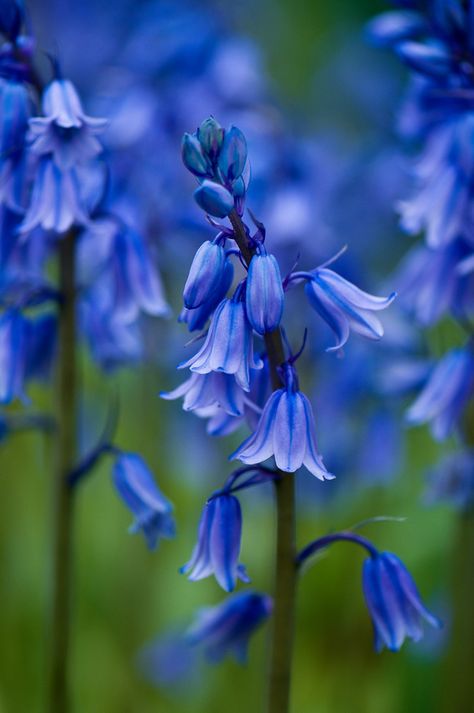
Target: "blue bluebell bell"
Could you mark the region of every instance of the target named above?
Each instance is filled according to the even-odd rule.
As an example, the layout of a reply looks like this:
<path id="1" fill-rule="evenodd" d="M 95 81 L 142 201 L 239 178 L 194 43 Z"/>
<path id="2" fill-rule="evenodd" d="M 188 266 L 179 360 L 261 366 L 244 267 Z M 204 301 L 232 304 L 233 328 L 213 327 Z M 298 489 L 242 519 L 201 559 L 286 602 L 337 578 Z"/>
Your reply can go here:
<path id="1" fill-rule="evenodd" d="M 380 14 L 370 21 L 366 27 L 369 38 L 376 44 L 383 46 L 390 46 L 417 36 L 428 29 L 428 25 L 425 18 L 417 12 L 407 9 L 401 10 L 387 11 Z"/>
<path id="2" fill-rule="evenodd" d="M 208 180 L 204 180 L 200 186 L 194 191 L 194 197 L 199 206 L 207 213 L 213 216 L 221 218 L 225 217 L 234 209 L 234 199 L 231 193 L 222 185 L 213 181 Z"/>
<path id="3" fill-rule="evenodd" d="M 363 570 L 363 587 L 366 604 L 374 626 L 375 646 L 377 652 L 381 651 L 385 645 L 390 651 L 398 651 L 407 637 L 416 642 L 423 637 L 422 622 L 424 620 L 433 627 L 439 628 L 441 625 L 438 619 L 424 606 L 413 579 L 401 560 L 394 554 L 387 552 L 382 552 L 375 556 L 370 557 L 364 561 Z"/>
<path id="4" fill-rule="evenodd" d="M 248 320 L 256 332 L 261 335 L 265 333 L 274 331 L 279 325 L 282 317 L 284 305 L 284 295 L 279 265 L 274 255 L 267 253 L 266 248 L 262 245 L 257 248 L 257 252 L 252 258 L 249 266 L 246 287 L 246 308 Z"/>
<path id="5" fill-rule="evenodd" d="M 214 291 L 209 293 L 207 299 L 197 308 L 189 310 L 185 307 L 182 311 L 179 317 L 179 321 L 187 324 L 189 331 L 194 331 L 203 329 L 209 318 L 217 307 L 225 297 L 232 283 L 234 274 L 234 269 L 231 261 L 227 259 L 224 264 L 219 283 L 216 283 Z"/>
<path id="6" fill-rule="evenodd" d="M 216 606 L 203 609 L 197 612 L 194 623 L 187 629 L 187 639 L 191 645 L 199 645 L 203 647 L 206 654 L 211 661 L 217 662 L 229 653 L 233 654 L 239 662 L 244 663 L 247 658 L 247 652 L 250 637 L 261 624 L 271 615 L 273 604 L 270 597 L 254 592 L 244 592 L 231 595 L 222 603 Z"/>
<path id="7" fill-rule="evenodd" d="M 213 371 L 206 374 L 194 373 L 182 384 L 170 392 L 161 392 L 160 396 L 166 400 L 171 400 L 183 397 L 183 410 L 188 411 L 193 411 L 197 409 L 205 409 L 211 406 L 218 406 L 227 414 L 236 417 L 242 416 L 244 411 L 244 392 L 237 383 L 233 375 Z"/>
<path id="8" fill-rule="evenodd" d="M 458 349 L 454 349 L 445 354 L 442 358 L 434 367 L 421 393 L 408 410 L 406 415 L 409 423 L 414 424 L 430 423 L 433 436 L 438 440 L 442 440 L 447 437 L 458 423 L 465 407 L 473 393 L 474 383 L 474 357 L 469 346 Z"/>
<path id="9" fill-rule="evenodd" d="M 194 134 L 185 133 L 182 140 L 182 159 L 187 169 L 200 178 L 212 177 L 213 173 L 213 168 L 202 147 L 200 141 L 196 135 Z"/>
<path id="10" fill-rule="evenodd" d="M 273 392 L 263 410 L 256 431 L 231 455 L 231 459 L 239 459 L 246 464 L 256 464 L 274 456 L 277 467 L 285 472 L 294 472 L 304 465 L 310 472 L 321 480 L 328 480 L 334 478 L 327 470 L 317 449 L 315 435 L 313 410 L 308 399 L 299 389 L 296 373 L 293 367 L 287 363 L 284 367 L 284 387 Z"/>
<path id="11" fill-rule="evenodd" d="M 197 131 L 197 137 L 204 152 L 209 158 L 213 165 L 216 163 L 223 144 L 225 131 L 212 116 L 202 122 Z"/>
<path id="12" fill-rule="evenodd" d="M 173 506 L 163 495 L 156 484 L 152 474 L 144 461 L 138 454 L 121 452 L 116 458 L 113 469 L 113 482 L 121 498 L 134 515 L 135 520 L 129 531 L 135 533 L 142 531 L 149 549 L 155 549 L 160 538 L 172 538 L 175 533 L 175 526 L 172 514 Z"/>
<path id="13" fill-rule="evenodd" d="M 246 392 L 250 390 L 250 369 L 262 368 L 262 362 L 254 357 L 252 330 L 246 316 L 244 302 L 238 298 L 224 299 L 217 308 L 214 314 L 204 343 L 201 348 L 192 358 L 181 364 L 178 368 L 188 368 L 197 373 L 204 374 L 215 371 L 234 374 L 237 382 Z"/>
<path id="14" fill-rule="evenodd" d="M 232 126 L 225 131 L 223 143 L 219 152 L 218 167 L 226 185 L 230 185 L 242 175 L 247 162 L 247 145 L 245 137 L 241 130 L 234 126 Z"/>
<path id="15" fill-rule="evenodd" d="M 195 309 L 211 299 L 214 292 L 220 288 L 222 280 L 222 275 L 226 258 L 226 254 L 224 246 L 218 241 L 207 241 L 200 246 L 194 257 L 183 292 L 183 296 L 185 307 L 189 309 Z"/>
<path id="16" fill-rule="evenodd" d="M 335 272 L 327 268 L 318 268 L 311 273 L 312 277 L 306 282 L 305 291 L 311 304 L 336 334 L 337 342 L 333 347 L 329 347 L 327 351 L 339 350 L 347 341 L 351 329 L 357 333 L 369 339 L 380 339 L 383 335 L 383 328 L 380 321 L 372 312 L 385 309 L 391 304 L 396 295 L 392 293 L 389 297 L 379 297 L 368 294 Z"/>
<path id="17" fill-rule="evenodd" d="M 16 212 L 21 212 L 25 207 L 27 185 L 26 174 L 25 140 L 28 126 L 28 121 L 31 115 L 32 105 L 26 86 L 20 82 L 5 80 L 0 78 L 0 202 Z"/>
<path id="18" fill-rule="evenodd" d="M 15 41 L 20 31 L 23 21 L 24 10 L 22 5 L 23 4 L 15 0 L 1 0 L 0 5 L 0 34 L 5 35 L 10 41 Z"/>
<path id="19" fill-rule="evenodd" d="M 196 581 L 214 575 L 220 586 L 227 592 L 233 591 L 238 579 L 248 583 L 249 579 L 244 566 L 238 563 L 241 545 L 242 519 L 240 504 L 235 495 L 223 494 L 211 498 L 205 505 L 200 521 L 198 531 L 198 540 L 190 560 L 180 569 L 181 573 L 188 574 L 190 581 Z"/>

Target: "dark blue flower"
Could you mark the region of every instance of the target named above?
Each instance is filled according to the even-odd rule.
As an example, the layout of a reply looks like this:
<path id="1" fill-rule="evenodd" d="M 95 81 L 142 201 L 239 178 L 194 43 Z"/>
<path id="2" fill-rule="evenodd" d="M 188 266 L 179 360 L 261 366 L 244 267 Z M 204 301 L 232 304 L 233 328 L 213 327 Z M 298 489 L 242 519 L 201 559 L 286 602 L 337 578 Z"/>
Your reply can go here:
<path id="1" fill-rule="evenodd" d="M 434 367 L 423 390 L 407 412 L 407 420 L 412 424 L 420 424 L 430 421 L 433 437 L 439 440 L 446 438 L 457 424 L 466 405 L 473 392 L 474 384 L 474 357 L 469 347 L 461 349 L 454 349 L 447 353 Z"/>
<path id="2" fill-rule="evenodd" d="M 16 40 L 24 20 L 24 10 L 23 3 L 16 0 L 0 0 L 0 34 L 5 35 L 9 40 L 14 41 Z"/>
<path id="3" fill-rule="evenodd" d="M 427 22 L 419 13 L 409 10 L 395 10 L 382 13 L 369 22 L 367 26 L 367 34 L 372 41 L 377 44 L 390 46 L 398 43 L 403 40 L 411 39 L 427 29 Z"/>
<path id="4" fill-rule="evenodd" d="M 308 280 L 305 289 L 306 293 L 311 304 L 336 334 L 337 342 L 333 347 L 329 347 L 327 351 L 339 350 L 347 341 L 351 329 L 357 333 L 369 339 L 380 339 L 383 335 L 383 328 L 379 319 L 372 312 L 382 310 L 390 305 L 396 295 L 392 293 L 388 298 L 373 296 L 363 291 L 328 268 L 320 268 L 312 271 L 312 278 Z"/>
<path id="5" fill-rule="evenodd" d="M 221 218 L 225 217 L 234 209 L 234 199 L 231 193 L 222 185 L 213 181 L 208 180 L 204 180 L 200 186 L 194 191 L 194 197 L 199 206 L 207 213 L 213 216 Z"/>
<path id="6" fill-rule="evenodd" d="M 212 498 L 207 502 L 201 516 L 198 531 L 198 540 L 190 560 L 181 568 L 181 572 L 189 575 L 189 580 L 195 581 L 205 578 L 213 574 L 220 585 L 225 591 L 230 592 L 235 588 L 237 578 L 248 583 L 249 579 L 244 566 L 238 563 L 241 545 L 242 518 L 240 504 L 236 497 L 232 495 L 223 494 Z"/>
<path id="7" fill-rule="evenodd" d="M 247 161 L 247 145 L 245 137 L 241 130 L 234 126 L 232 126 L 225 131 L 223 143 L 219 152 L 218 165 L 220 173 L 222 176 L 226 185 L 230 185 L 242 175 Z"/>
<path id="8" fill-rule="evenodd" d="M 261 368 L 262 363 L 254 358 L 253 349 L 252 330 L 246 316 L 244 303 L 239 299 L 224 299 L 217 308 L 213 316 L 205 342 L 199 351 L 192 358 L 181 364 L 178 368 L 189 368 L 193 371 L 203 374 L 215 371 L 234 374 L 238 384 L 247 392 L 250 387 L 249 378 L 251 369 Z"/>
<path id="9" fill-rule="evenodd" d="M 212 165 L 206 155 L 197 136 L 194 134 L 185 133 L 182 140 L 182 160 L 186 167 L 190 171 L 195 175 L 201 178 L 208 177 L 212 177 L 213 173 Z"/>
<path id="10" fill-rule="evenodd" d="M 172 538 L 175 533 L 175 525 L 172 515 L 173 505 L 163 496 L 155 482 L 152 474 L 143 460 L 138 454 L 128 453 L 120 453 L 115 461 L 113 469 L 113 480 L 116 488 L 121 498 L 134 515 L 135 520 L 130 529 L 131 533 L 143 532 L 149 549 L 154 549 L 160 538 Z"/>
<path id="11" fill-rule="evenodd" d="M 210 372 L 206 374 L 194 373 L 186 381 L 171 392 L 163 392 L 159 395 L 166 400 L 171 400 L 184 397 L 183 406 L 184 411 L 192 411 L 198 409 L 204 409 L 215 405 L 219 407 L 227 414 L 234 416 L 242 416 L 244 409 L 244 392 L 237 383 L 233 375 L 220 372 Z"/>
<path id="12" fill-rule="evenodd" d="M 292 366 L 286 364 L 284 370 L 285 387 L 277 390 L 269 398 L 264 408 L 256 430 L 232 455 L 231 459 L 239 459 L 246 464 L 258 464 L 274 455 L 277 468 L 287 472 L 294 472 L 303 465 L 314 475 L 322 480 L 335 478 L 325 468 L 322 458 L 317 450 L 314 429 L 314 417 L 311 405 L 307 398 L 299 389 L 296 374 Z"/>
<path id="13" fill-rule="evenodd" d="M 187 629 L 187 637 L 190 645 L 202 645 L 210 661 L 219 661 L 228 653 L 232 653 L 238 661 L 244 663 L 247 658 L 247 651 L 250 637 L 263 621 L 271 615 L 273 603 L 270 597 L 254 592 L 244 592 L 229 596 L 222 604 L 197 611 L 194 623 Z"/>
<path id="14" fill-rule="evenodd" d="M 0 79 L 0 202 L 15 211 L 20 212 L 24 209 L 26 185 L 26 164 L 24 146 L 32 104 L 26 86 L 19 82 Z"/>
<path id="15" fill-rule="evenodd" d="M 222 275 L 226 259 L 225 249 L 221 243 L 215 240 L 213 241 L 207 241 L 200 246 L 193 260 L 183 292 L 183 296 L 185 307 L 189 309 L 195 309 L 200 306 L 205 302 L 211 300 L 213 294 L 220 289 L 222 281 Z"/>
<path id="16" fill-rule="evenodd" d="M 418 642 L 423 637 L 422 623 L 423 619 L 432 626 L 439 628 L 441 625 L 438 619 L 429 612 L 422 602 L 414 581 L 407 569 L 398 557 L 388 552 L 382 552 L 365 560 L 363 568 L 363 587 L 365 599 L 374 626 L 375 646 L 378 653 L 386 646 L 390 651 L 398 651 L 407 637 Z"/>
<path id="17" fill-rule="evenodd" d="M 284 295 L 280 271 L 276 258 L 272 255 L 267 253 L 264 247 L 260 246 L 250 262 L 246 286 L 246 308 L 249 321 L 255 331 L 261 335 L 265 333 L 274 331 L 279 325 L 282 317 L 284 305 Z"/>
<path id="18" fill-rule="evenodd" d="M 187 324 L 189 331 L 202 330 L 206 323 L 216 308 L 222 301 L 226 295 L 232 283 L 234 274 L 234 270 L 231 260 L 225 260 L 224 267 L 220 275 L 220 282 L 216 282 L 214 290 L 209 293 L 205 301 L 197 308 L 190 310 L 185 307 L 182 311 L 179 317 L 179 321 Z"/>
<path id="19" fill-rule="evenodd" d="M 204 152 L 209 158 L 213 165 L 216 163 L 223 144 L 225 131 L 212 116 L 202 122 L 197 132 L 197 137 Z"/>
<path id="20" fill-rule="evenodd" d="M 27 371 L 28 347 L 27 321 L 20 311 L 12 308 L 4 312 L 0 317 L 0 404 L 6 404 L 18 398 L 27 401 L 24 389 Z"/>

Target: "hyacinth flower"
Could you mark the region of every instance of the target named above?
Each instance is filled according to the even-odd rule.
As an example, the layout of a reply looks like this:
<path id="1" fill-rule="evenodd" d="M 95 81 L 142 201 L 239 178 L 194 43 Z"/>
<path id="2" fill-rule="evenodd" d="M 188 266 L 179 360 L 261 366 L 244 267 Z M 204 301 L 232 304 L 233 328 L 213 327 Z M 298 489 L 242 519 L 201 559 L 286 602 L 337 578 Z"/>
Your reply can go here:
<path id="1" fill-rule="evenodd" d="M 226 252 L 219 235 L 214 241 L 206 241 L 195 254 L 183 292 L 183 299 L 186 308 L 191 310 L 201 306 L 204 302 L 209 301 L 209 296 L 219 290 L 222 280 L 222 275 L 225 268 L 226 256 Z"/>
<path id="2" fill-rule="evenodd" d="M 248 319 L 255 332 L 262 335 L 268 332 L 273 332 L 279 325 L 282 317 L 284 305 L 284 294 L 279 266 L 275 257 L 267 252 L 262 244 L 257 249 L 250 263 L 247 280 L 246 291 L 246 307 Z"/>
<path id="3" fill-rule="evenodd" d="M 467 403 L 473 394 L 474 380 L 474 357 L 469 346 L 462 349 L 454 349 L 447 353 L 434 367 L 423 389 L 416 400 L 407 411 L 407 421 L 415 426 L 429 421 L 433 437 L 438 440 L 442 440 L 446 438 L 457 424 Z"/>
<path id="4" fill-rule="evenodd" d="M 416 642 L 423 637 L 422 620 L 436 628 L 441 627 L 441 622 L 424 605 L 412 577 L 400 559 L 390 552 L 379 552 L 369 540 L 350 531 L 345 531 L 324 536 L 315 540 L 305 547 L 297 556 L 297 564 L 301 566 L 320 551 L 337 542 L 344 541 L 353 543 L 363 548 L 370 555 L 363 563 L 362 583 L 366 605 L 373 624 L 375 649 L 379 653 L 385 645 L 390 651 L 398 651 L 407 637 Z"/>
<path id="5" fill-rule="evenodd" d="M 88 224 L 89 213 L 83 187 L 84 179 L 78 172 L 79 168 L 98 156 L 103 149 L 97 137 L 105 128 L 106 120 L 89 117 L 83 111 L 80 100 L 72 83 L 65 79 L 56 79 L 48 85 L 43 95 L 43 107 L 44 117 L 32 117 L 29 122 L 29 154 L 36 163 L 36 170 L 32 193 L 31 201 L 21 227 L 22 233 L 27 233 L 39 225 L 46 230 L 53 230 L 58 233 L 64 233 L 74 224 Z"/>
<path id="6" fill-rule="evenodd" d="M 247 658 L 247 652 L 250 638 L 257 628 L 271 615 L 273 606 L 271 598 L 256 592 L 242 592 L 230 596 L 221 604 L 203 609 L 197 612 L 194 623 L 187 629 L 186 636 L 189 644 L 195 646 L 202 646 L 208 658 L 216 663 L 229 653 L 234 655 L 239 662 L 244 663 Z"/>
<path id="7" fill-rule="evenodd" d="M 187 324 L 189 331 L 202 330 L 217 307 L 225 297 L 232 283 L 234 275 L 234 269 L 231 261 L 227 259 L 224 263 L 223 269 L 219 272 L 221 278 L 214 283 L 214 289 L 209 291 L 205 300 L 199 306 L 192 309 L 184 308 L 179 317 L 179 321 Z"/>
<path id="8" fill-rule="evenodd" d="M 284 387 L 273 392 L 265 405 L 256 430 L 231 456 L 231 459 L 238 459 L 247 464 L 256 464 L 274 456 L 277 467 L 286 472 L 294 472 L 303 465 L 314 475 L 321 480 L 329 480 L 335 478 L 327 470 L 317 449 L 314 430 L 314 417 L 311 405 L 307 398 L 299 389 L 297 376 L 294 368 L 290 363 L 286 363 L 283 368 Z"/>
<path id="9" fill-rule="evenodd" d="M 172 514 L 173 506 L 162 494 L 155 482 L 152 474 L 144 461 L 138 454 L 130 453 L 119 453 L 115 461 L 113 469 L 113 482 L 120 496 L 135 517 L 135 521 L 130 528 L 130 532 L 134 534 L 142 530 L 149 549 L 154 550 L 160 538 L 170 539 L 175 535 L 175 526 Z"/>
<path id="10" fill-rule="evenodd" d="M 247 392 L 250 388 L 250 369 L 257 369 L 262 367 L 262 362 L 254 357 L 252 335 L 252 330 L 247 318 L 241 289 L 239 285 L 232 299 L 224 299 L 217 308 L 212 318 L 208 333 L 204 343 L 200 350 L 190 359 L 179 365 L 179 369 L 188 368 L 192 371 L 202 374 L 216 371 L 234 375 L 238 385 Z"/>
<path id="11" fill-rule="evenodd" d="M 219 494 L 209 499 L 204 508 L 200 521 L 198 531 L 198 540 L 190 560 L 180 569 L 181 573 L 186 574 L 191 581 L 196 581 L 207 577 L 213 574 L 219 584 L 225 591 L 230 592 L 235 588 L 237 578 L 247 583 L 250 581 L 244 566 L 238 562 L 241 544 L 242 518 L 240 504 L 237 498 L 232 495 L 224 494 Z"/>
<path id="12" fill-rule="evenodd" d="M 213 371 L 206 374 L 194 373 L 186 381 L 171 392 L 161 392 L 160 396 L 166 400 L 172 400 L 183 397 L 183 410 L 188 411 L 194 411 L 200 409 L 205 409 L 212 406 L 218 406 L 227 414 L 236 417 L 242 416 L 244 409 L 244 393 L 232 375 Z"/>
<path id="13" fill-rule="evenodd" d="M 25 139 L 32 110 L 32 103 L 26 86 L 17 80 L 0 79 L 0 203 L 18 213 L 23 211 L 26 198 L 26 176 Z"/>

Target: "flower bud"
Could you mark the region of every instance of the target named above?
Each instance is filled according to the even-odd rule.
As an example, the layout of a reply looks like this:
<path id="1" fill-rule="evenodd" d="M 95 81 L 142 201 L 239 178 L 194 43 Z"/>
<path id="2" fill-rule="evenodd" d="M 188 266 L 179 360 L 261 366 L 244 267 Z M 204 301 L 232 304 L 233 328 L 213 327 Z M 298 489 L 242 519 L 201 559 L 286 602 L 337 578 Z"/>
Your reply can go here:
<path id="1" fill-rule="evenodd" d="M 209 118 L 202 122 L 197 132 L 197 138 L 198 138 L 204 153 L 211 161 L 216 161 L 222 146 L 224 138 L 224 130 L 214 118 L 211 115 Z"/>
<path id="2" fill-rule="evenodd" d="M 195 309 L 209 299 L 209 295 L 219 288 L 222 278 L 222 273 L 226 257 L 224 248 L 220 245 L 210 241 L 205 241 L 197 251 L 192 263 L 184 289 L 183 297 L 185 306 L 189 309 Z"/>
<path id="3" fill-rule="evenodd" d="M 190 172 L 199 177 L 203 177 L 212 175 L 211 167 L 208 160 L 202 150 L 200 142 L 196 136 L 185 132 L 182 142 L 182 159 L 186 167 Z"/>
<path id="4" fill-rule="evenodd" d="M 207 213 L 213 216 L 221 218 L 225 217 L 231 212 L 234 207 L 234 201 L 232 196 L 228 190 L 221 185 L 208 180 L 204 180 L 200 187 L 194 193 L 194 197 L 199 206 Z"/>
<path id="5" fill-rule="evenodd" d="M 247 143 L 244 135 L 235 125 L 225 132 L 224 140 L 219 157 L 219 167 L 226 180 L 230 182 L 234 181 L 242 175 L 247 159 Z"/>
<path id="6" fill-rule="evenodd" d="M 284 295 L 280 271 L 277 261 L 273 255 L 268 255 L 264 249 L 261 254 L 254 255 L 250 263 L 247 280 L 246 295 L 246 306 L 248 319 L 254 330 L 261 335 L 277 328 L 281 320 L 284 304 Z"/>

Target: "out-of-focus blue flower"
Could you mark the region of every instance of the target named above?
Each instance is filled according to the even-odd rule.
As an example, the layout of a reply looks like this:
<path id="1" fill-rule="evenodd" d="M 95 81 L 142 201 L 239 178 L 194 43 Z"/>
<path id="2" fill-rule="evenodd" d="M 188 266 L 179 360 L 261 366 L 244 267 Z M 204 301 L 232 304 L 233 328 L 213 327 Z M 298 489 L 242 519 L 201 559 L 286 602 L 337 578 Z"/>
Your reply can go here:
<path id="1" fill-rule="evenodd" d="M 197 308 L 190 310 L 185 307 L 180 314 L 179 321 L 187 324 L 189 331 L 199 330 L 203 329 L 210 316 L 225 297 L 232 283 L 234 274 L 234 269 L 230 260 L 225 260 L 219 283 L 216 282 L 214 291 L 210 292 L 206 300 Z"/>
<path id="2" fill-rule="evenodd" d="M 420 424 L 430 421 L 433 437 L 441 441 L 449 435 L 459 420 L 467 402 L 472 395 L 474 383 L 474 358 L 470 348 L 466 347 L 462 349 L 454 349 L 448 352 L 434 367 L 423 390 L 407 412 L 407 420 L 412 424 Z"/>
<path id="3" fill-rule="evenodd" d="M 247 658 L 249 639 L 254 632 L 272 613 L 272 601 L 270 597 L 254 592 L 244 592 L 231 595 L 221 604 L 198 611 L 194 622 L 187 631 L 187 637 L 190 644 L 203 646 L 205 653 L 211 661 L 216 662 L 223 658 L 227 653 L 233 654 L 239 662 L 244 663 Z"/>
<path id="4" fill-rule="evenodd" d="M 321 480 L 328 480 L 334 478 L 325 468 L 322 458 L 317 450 L 314 429 L 314 417 L 311 405 L 306 396 L 299 390 L 296 373 L 292 365 L 286 364 L 284 368 L 284 387 L 274 392 L 267 401 L 255 432 L 232 454 L 231 459 L 239 459 L 246 464 L 256 464 L 274 456 L 277 467 L 285 472 L 294 472 L 303 465 L 314 475 Z"/>
<path id="5" fill-rule="evenodd" d="M 81 236 L 78 253 L 79 259 L 91 279 L 102 282 L 102 291 L 107 291 L 109 319 L 115 322 L 130 323 L 136 320 L 141 312 L 155 316 L 166 316 L 170 311 L 165 299 L 159 275 L 144 240 L 134 229 L 117 220 L 104 218 L 91 224 L 90 229 Z"/>
<path id="6" fill-rule="evenodd" d="M 175 526 L 172 514 L 173 506 L 162 494 L 155 482 L 152 474 L 143 460 L 138 454 L 130 453 L 120 453 L 115 461 L 113 469 L 113 480 L 116 488 L 121 498 L 134 515 L 135 521 L 130 528 L 130 532 L 135 533 L 142 531 L 149 549 L 154 549 L 160 538 L 172 538 L 175 533 Z"/>
<path id="7" fill-rule="evenodd" d="M 196 581 L 207 577 L 213 574 L 221 587 L 228 592 L 232 591 L 235 587 L 238 578 L 247 583 L 249 579 L 244 566 L 238 563 L 241 544 L 242 518 L 240 504 L 237 498 L 232 495 L 224 494 L 212 498 L 207 502 L 201 516 L 198 531 L 198 540 L 190 560 L 180 570 L 183 574 L 188 574 L 191 581 Z"/>
<path id="8" fill-rule="evenodd" d="M 237 383 L 233 375 L 220 372 L 210 372 L 206 374 L 194 373 L 182 384 L 172 391 L 168 392 L 163 392 L 159 395 L 166 400 L 171 400 L 183 397 L 183 410 L 192 411 L 198 409 L 204 409 L 216 405 L 222 409 L 226 414 L 237 417 L 242 416 L 244 409 L 244 392 Z"/>
<path id="9" fill-rule="evenodd" d="M 204 180 L 200 186 L 194 191 L 194 197 L 199 206 L 207 213 L 213 216 L 221 218 L 225 217 L 234 209 L 234 199 L 230 192 L 224 186 L 209 180 Z"/>
<path id="10" fill-rule="evenodd" d="M 68 80 L 57 79 L 50 83 L 43 94 L 43 105 L 44 117 L 34 117 L 29 120 L 29 154 L 37 163 L 35 171 L 31 201 L 20 230 L 25 233 L 40 225 L 46 230 L 53 230 L 58 233 L 63 233 L 74 224 L 87 224 L 89 218 L 85 190 L 87 182 L 85 173 L 78 173 L 81 166 L 85 172 L 90 161 L 102 151 L 102 147 L 96 136 L 104 130 L 106 120 L 89 117 L 84 113 L 77 93 L 72 83 Z"/>
<path id="11" fill-rule="evenodd" d="M 272 254 L 268 254 L 263 246 L 260 246 L 250 262 L 246 287 L 246 308 L 249 321 L 255 331 L 261 335 L 265 333 L 274 331 L 279 325 L 282 317 L 284 305 L 284 295 L 280 271 L 277 260 Z"/>
<path id="12" fill-rule="evenodd" d="M 0 33 L 6 36 L 10 41 L 15 41 L 21 29 L 24 17 L 24 12 L 23 3 L 16 0 L 0 0 Z"/>
<path id="13" fill-rule="evenodd" d="M 197 135 L 193 134 L 185 133 L 182 142 L 182 159 L 187 169 L 195 175 L 201 178 L 210 177 L 213 175 L 212 165 L 202 148 L 201 143 Z"/>
<path id="14" fill-rule="evenodd" d="M 29 133 L 30 149 L 37 156 L 50 155 L 59 169 L 63 171 L 69 170 L 78 164 L 87 161 L 101 153 L 102 147 L 96 136 L 103 132 L 108 120 L 87 116 L 84 112 L 79 97 L 73 84 L 68 79 L 56 79 L 49 84 L 43 94 L 42 106 L 45 117 L 32 117 L 29 122 L 30 129 Z"/>
<path id="15" fill-rule="evenodd" d="M 368 37 L 376 44 L 389 46 L 411 38 L 416 36 L 427 29 L 427 25 L 426 21 L 419 13 L 409 10 L 400 10 L 396 11 L 387 11 L 377 16 L 366 25 Z"/>
<path id="16" fill-rule="evenodd" d="M 256 369 L 261 368 L 262 362 L 254 357 L 252 335 L 252 330 L 246 316 L 244 302 L 237 297 L 232 299 L 224 299 L 217 308 L 213 316 L 205 342 L 199 351 L 192 358 L 181 364 L 178 368 L 189 368 L 193 371 L 204 374 L 214 371 L 234 374 L 237 382 L 246 392 L 250 390 L 250 369 Z"/>
<path id="17" fill-rule="evenodd" d="M 373 296 L 363 291 L 347 280 L 328 268 L 321 268 L 313 271 L 305 286 L 305 291 L 311 304 L 336 334 L 337 342 L 333 347 L 329 347 L 327 351 L 339 350 L 347 341 L 351 329 L 364 337 L 371 339 L 380 339 L 383 335 L 383 328 L 380 320 L 371 312 L 382 310 L 391 304 L 396 295 L 392 293 L 388 298 Z"/>
<path id="18" fill-rule="evenodd" d="M 225 249 L 218 239 L 211 241 L 207 241 L 200 246 L 193 260 L 184 289 L 183 294 L 184 304 L 187 309 L 195 309 L 203 304 L 203 303 L 212 299 L 213 294 L 220 289 L 222 281 L 222 275 L 226 258 Z"/>
<path id="19" fill-rule="evenodd" d="M 429 612 L 423 604 L 413 579 L 401 560 L 394 554 L 387 552 L 382 552 L 365 560 L 363 567 L 363 587 L 366 604 L 374 626 L 375 644 L 376 651 L 380 652 L 385 645 L 390 651 L 398 651 L 407 637 L 417 642 L 423 637 L 422 623 L 423 619 L 432 626 L 438 628 L 442 625 L 437 618 Z"/>
<path id="20" fill-rule="evenodd" d="M 450 454 L 429 471 L 426 489 L 424 495 L 424 501 L 429 504 L 447 503 L 456 509 L 468 513 L 474 506 L 474 454 L 473 449 Z"/>
<path id="21" fill-rule="evenodd" d="M 24 144 L 32 105 L 26 86 L 19 82 L 0 79 L 0 202 L 15 211 L 22 211 L 25 199 L 26 179 Z"/>

